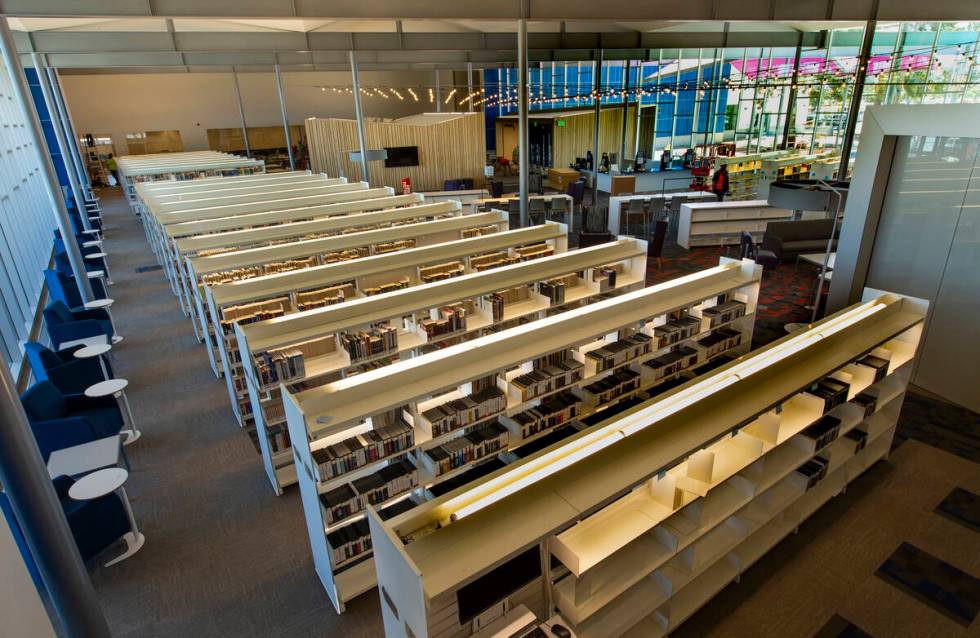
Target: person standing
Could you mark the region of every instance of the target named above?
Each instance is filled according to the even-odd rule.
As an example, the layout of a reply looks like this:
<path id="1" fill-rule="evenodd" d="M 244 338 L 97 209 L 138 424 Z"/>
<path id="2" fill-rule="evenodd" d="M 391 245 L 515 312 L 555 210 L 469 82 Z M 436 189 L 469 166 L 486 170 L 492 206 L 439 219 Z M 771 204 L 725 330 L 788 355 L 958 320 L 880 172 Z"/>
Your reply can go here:
<path id="1" fill-rule="evenodd" d="M 120 180 L 118 172 L 118 166 L 113 154 L 109 153 L 107 158 L 105 162 L 105 166 L 110 172 L 112 176 L 116 181 L 117 184 L 120 184 Z"/>
<path id="2" fill-rule="evenodd" d="M 716 196 L 718 201 L 723 201 L 724 197 L 729 191 L 730 185 L 727 165 L 723 164 L 715 171 L 711 181 L 711 190 Z"/>

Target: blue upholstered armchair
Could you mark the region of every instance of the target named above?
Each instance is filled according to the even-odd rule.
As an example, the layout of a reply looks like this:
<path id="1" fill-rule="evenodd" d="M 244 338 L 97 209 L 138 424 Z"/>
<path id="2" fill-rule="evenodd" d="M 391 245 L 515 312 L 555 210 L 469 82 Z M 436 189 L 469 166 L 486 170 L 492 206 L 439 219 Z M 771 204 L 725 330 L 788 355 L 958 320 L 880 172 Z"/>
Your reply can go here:
<path id="1" fill-rule="evenodd" d="M 104 258 L 88 258 L 86 256 L 101 252 L 101 249 L 97 247 L 90 247 L 88 248 L 79 246 L 79 249 L 83 257 L 86 272 L 90 273 L 100 271 L 105 271 L 107 267 Z M 62 241 L 58 239 L 55 243 L 55 266 L 58 272 L 71 277 L 73 274 L 67 252 Z"/>
<path id="2" fill-rule="evenodd" d="M 58 270 L 45 269 L 44 274 L 45 282 L 47 286 L 49 297 L 54 301 L 60 301 L 70 308 L 80 308 L 83 303 L 77 284 L 71 273 L 70 264 L 68 266 L 69 272 L 65 273 Z M 101 281 L 93 278 L 90 282 L 95 299 L 107 298 L 105 287 Z M 56 268 L 58 267 L 56 255 Z"/>
<path id="3" fill-rule="evenodd" d="M 47 330 L 55 349 L 60 349 L 61 343 L 102 335 L 111 340 L 113 333 L 112 325 L 108 314 L 104 309 L 84 310 L 71 310 L 64 302 L 57 300 L 50 304 L 44 309 L 43 314 Z"/>
<path id="4" fill-rule="evenodd" d="M 59 476 L 53 479 L 54 486 L 83 560 L 88 560 L 100 553 L 122 537 L 130 530 L 128 519 L 120 497 L 114 492 L 94 499 L 83 501 L 72 499 L 69 495 L 69 490 L 75 481 L 71 477 Z"/>
<path id="5" fill-rule="evenodd" d="M 77 359 L 72 354 L 78 348 L 74 347 L 60 352 L 55 352 L 36 342 L 28 342 L 25 346 L 25 352 L 36 381 L 50 380 L 61 392 L 68 394 L 84 393 L 85 389 L 106 379 L 98 357 Z M 102 359 L 110 378 L 114 378 L 108 360 Z"/>
<path id="6" fill-rule="evenodd" d="M 28 389 L 20 398 L 45 462 L 53 451 L 118 434 L 124 425 L 123 417 L 116 399 L 111 396 L 92 398 L 79 394 L 63 394 L 51 381 L 40 381 Z"/>

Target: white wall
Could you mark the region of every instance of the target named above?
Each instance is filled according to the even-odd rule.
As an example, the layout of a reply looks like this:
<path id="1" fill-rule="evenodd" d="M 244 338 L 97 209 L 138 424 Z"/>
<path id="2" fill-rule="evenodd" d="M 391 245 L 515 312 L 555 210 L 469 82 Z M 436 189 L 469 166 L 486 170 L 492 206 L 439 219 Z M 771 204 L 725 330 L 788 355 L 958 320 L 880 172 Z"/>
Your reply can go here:
<path id="1" fill-rule="evenodd" d="M 55 632 L 39 595 L 28 572 L 4 514 L 0 513 L 0 615 L 3 625 L 0 635 L 13 637 L 54 638 Z"/>
<path id="2" fill-rule="evenodd" d="M 78 134 L 111 134 L 119 155 L 126 155 L 125 133 L 132 132 L 180 129 L 185 151 L 208 149 L 207 129 L 241 127 L 232 75 L 228 73 L 155 73 L 150 74 L 61 75 L 64 88 Z M 320 90 L 320 86 L 349 86 L 351 74 L 340 72 L 298 72 L 282 74 L 290 124 L 302 124 L 307 117 L 355 117 L 352 95 Z M 248 126 L 282 126 L 274 73 L 240 73 L 239 78 Z M 414 103 L 406 91 L 401 91 L 406 101 L 376 97 L 361 97 L 366 116 L 392 118 L 434 110 L 421 90 L 415 89 L 423 101 Z M 432 86 L 433 72 L 361 72 L 361 86 Z M 443 83 L 449 85 L 448 75 L 443 75 Z"/>

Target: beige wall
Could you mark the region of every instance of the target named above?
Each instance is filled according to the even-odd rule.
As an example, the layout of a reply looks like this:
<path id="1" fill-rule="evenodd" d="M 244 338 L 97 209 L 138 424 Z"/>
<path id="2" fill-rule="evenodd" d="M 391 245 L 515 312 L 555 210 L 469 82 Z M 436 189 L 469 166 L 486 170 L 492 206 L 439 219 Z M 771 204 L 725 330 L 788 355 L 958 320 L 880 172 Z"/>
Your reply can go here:
<path id="1" fill-rule="evenodd" d="M 164 130 L 180 130 L 185 151 L 208 149 L 207 129 L 238 127 L 240 122 L 232 75 L 228 73 L 152 74 L 62 75 L 63 84 L 78 134 L 95 133 L 112 135 L 118 154 L 126 154 L 125 133 L 130 132 Z M 282 74 L 290 124 L 302 125 L 307 117 L 354 117 L 352 95 L 320 90 L 319 86 L 345 86 L 350 84 L 350 74 L 341 72 L 301 72 Z M 239 77 L 248 126 L 275 126 L 282 124 L 274 73 L 240 73 Z M 366 116 L 393 118 L 436 109 L 426 101 L 414 103 L 403 90 L 405 101 L 375 97 L 361 99 Z M 433 85 L 432 72 L 362 72 L 361 79 L 362 86 L 382 86 Z M 446 74 L 444 84 L 452 82 Z"/>
<path id="2" fill-rule="evenodd" d="M 553 131 L 553 164 L 557 167 L 566 167 L 578 157 L 584 157 L 588 151 L 593 149 L 594 137 L 594 115 L 590 113 L 563 118 L 567 121 L 564 127 L 554 126 Z M 603 153 L 619 153 L 622 137 L 622 108 L 617 107 L 601 109 L 600 123 L 599 154 L 594 158 L 597 164 Z M 633 149 L 635 138 L 635 108 L 630 106 L 627 113 L 626 157 L 631 159 L 635 153 Z"/>

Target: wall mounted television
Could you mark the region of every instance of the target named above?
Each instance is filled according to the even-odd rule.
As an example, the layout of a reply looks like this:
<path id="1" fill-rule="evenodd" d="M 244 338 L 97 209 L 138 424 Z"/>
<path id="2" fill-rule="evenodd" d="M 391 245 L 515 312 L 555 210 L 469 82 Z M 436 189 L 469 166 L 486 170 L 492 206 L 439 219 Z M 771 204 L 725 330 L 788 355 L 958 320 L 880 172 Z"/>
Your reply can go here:
<path id="1" fill-rule="evenodd" d="M 387 157 L 385 160 L 385 168 L 411 167 L 419 165 L 418 146 L 407 146 L 405 147 L 386 147 Z"/>

